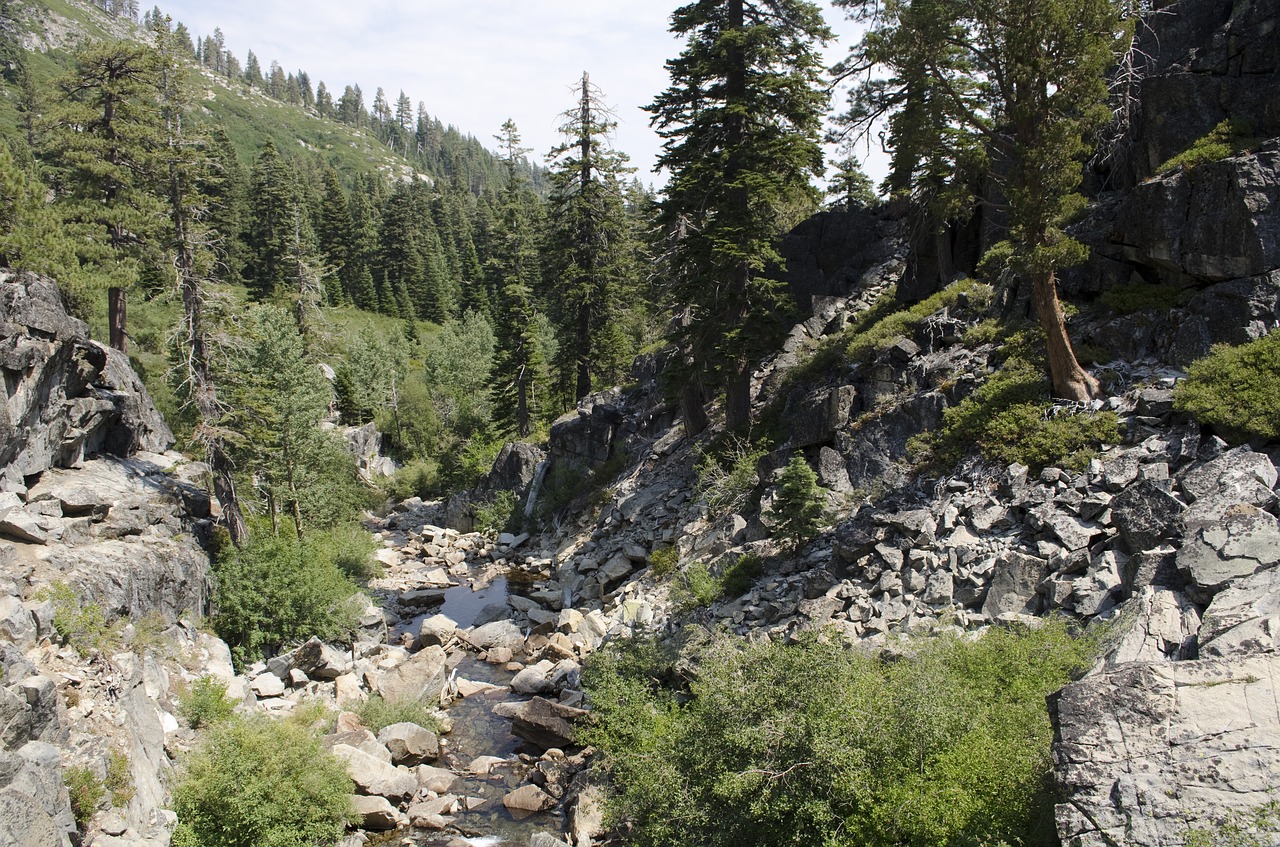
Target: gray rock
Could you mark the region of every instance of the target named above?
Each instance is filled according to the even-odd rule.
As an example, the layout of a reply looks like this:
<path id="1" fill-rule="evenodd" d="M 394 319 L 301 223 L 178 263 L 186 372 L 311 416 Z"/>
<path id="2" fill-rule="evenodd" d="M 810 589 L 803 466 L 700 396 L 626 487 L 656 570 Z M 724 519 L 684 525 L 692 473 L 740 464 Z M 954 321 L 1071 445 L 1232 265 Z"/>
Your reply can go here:
<path id="1" fill-rule="evenodd" d="M 361 794 L 376 796 L 401 801 L 413 796 L 418 787 L 417 780 L 410 771 L 398 768 L 356 748 L 343 744 L 333 745 L 332 753 L 346 763 L 349 774 Z"/>
<path id="2" fill-rule="evenodd" d="M 36 624 L 31 613 L 20 599 L 14 596 L 0 597 L 0 638 L 10 641 L 25 649 L 35 644 L 37 634 Z"/>
<path id="3" fill-rule="evenodd" d="M 1186 507 L 1179 501 L 1155 482 L 1144 479 L 1128 487 L 1111 501 L 1112 520 L 1129 551 L 1136 554 L 1173 543 L 1180 535 L 1180 519 Z"/>
<path id="4" fill-rule="evenodd" d="M 419 628 L 418 641 L 419 647 L 438 645 L 444 646 L 457 635 L 457 623 L 450 618 L 442 614 L 437 614 L 423 620 Z"/>
<path id="5" fill-rule="evenodd" d="M 15 752 L 0 751 L 0 844 L 4 847 L 71 847 L 73 836 L 78 838 L 67 791 L 62 777 L 61 757 L 57 748 L 41 742 L 29 742 Z"/>
<path id="6" fill-rule="evenodd" d="M 379 796 L 353 795 L 351 799 L 356 818 L 364 829 L 375 831 L 387 831 L 396 829 L 403 821 L 404 817 L 385 797 Z"/>
<path id="7" fill-rule="evenodd" d="M 1181 843 L 1190 829 L 1214 830 L 1226 813 L 1251 811 L 1274 798 L 1273 774 L 1280 772 L 1280 715 L 1276 709 L 1275 679 L 1280 678 L 1280 656 L 1269 654 L 1222 660 L 1136 662 L 1081 679 L 1048 699 L 1055 732 L 1055 779 L 1063 800 L 1055 811 L 1060 842 L 1083 847 L 1109 847 L 1116 844 L 1150 847 Z"/>
<path id="8" fill-rule="evenodd" d="M 1188 527 L 1188 535 L 1176 557 L 1177 566 L 1189 579 L 1201 596 L 1212 596 L 1230 580 L 1280 565 L 1280 526 L 1274 516 L 1255 507 L 1243 504 L 1233 508 L 1219 521 Z"/>
<path id="9" fill-rule="evenodd" d="M 341 652 L 313 637 L 294 651 L 292 664 L 293 668 L 302 671 L 311 679 L 328 680 L 335 679 L 348 671 L 351 664 L 349 656 Z"/>
<path id="10" fill-rule="evenodd" d="M 0 744 L 10 750 L 19 749 L 29 742 L 56 743 L 65 739 L 66 731 L 61 725 L 58 718 L 56 685 L 51 678 L 41 675 L 31 675 L 0 688 Z"/>
<path id="11" fill-rule="evenodd" d="M 1205 612 L 1198 636 L 1201 657 L 1223 657 L 1276 651 L 1280 646 L 1280 569 L 1273 568 L 1236 580 L 1214 597 Z"/>
<path id="12" fill-rule="evenodd" d="M 825 388 L 788 406 L 784 413 L 790 445 L 794 448 L 802 448 L 830 442 L 837 431 L 843 429 L 849 422 L 857 400 L 857 389 L 851 385 L 843 385 L 833 388 Z"/>
<path id="13" fill-rule="evenodd" d="M 378 739 L 390 752 L 393 763 L 411 767 L 436 758 L 439 754 L 439 742 L 435 733 L 414 723 L 403 722 L 387 726 L 378 735 Z"/>
<path id="14" fill-rule="evenodd" d="M 462 637 L 477 650 L 482 651 L 491 649 L 495 647 L 504 647 L 516 652 L 522 650 L 525 642 L 524 634 L 516 624 L 509 620 L 498 620 L 474 628 L 468 632 L 461 633 Z"/>
<path id="15" fill-rule="evenodd" d="M 502 800 L 504 806 L 515 815 L 534 813 L 543 811 L 555 805 L 555 799 L 535 785 L 525 785 L 505 795 Z"/>
<path id="16" fill-rule="evenodd" d="M 1247 447 L 1234 449 L 1211 461 L 1194 467 L 1180 476 L 1179 487 L 1191 502 L 1214 496 L 1229 501 L 1264 507 L 1274 500 L 1273 490 L 1277 481 L 1277 471 L 1267 454 L 1251 452 Z"/>
<path id="17" fill-rule="evenodd" d="M 555 684 L 551 681 L 550 676 L 555 666 L 553 662 L 545 659 L 535 664 L 522 669 L 512 680 L 510 685 L 513 690 L 520 693 L 529 695 L 544 694 L 552 692 Z"/>
<path id="18" fill-rule="evenodd" d="M 542 749 L 573 747 L 575 735 L 572 723 L 586 715 L 587 711 L 564 705 L 538 696 L 529 701 L 513 706 L 508 716 L 512 717 L 513 732 L 530 743 Z"/>
<path id="19" fill-rule="evenodd" d="M 981 610 L 987 618 L 995 619 L 1007 614 L 1034 614 L 1038 609 L 1037 587 L 1046 574 L 1047 567 L 1045 560 L 1012 550 L 1000 556 L 996 561 L 992 579 Z"/>
<path id="20" fill-rule="evenodd" d="M 447 674 L 447 665 L 445 652 L 441 647 L 432 645 L 424 648 L 400 665 L 378 676 L 375 681 L 376 690 L 385 700 L 396 701 L 436 700 L 443 689 Z"/>

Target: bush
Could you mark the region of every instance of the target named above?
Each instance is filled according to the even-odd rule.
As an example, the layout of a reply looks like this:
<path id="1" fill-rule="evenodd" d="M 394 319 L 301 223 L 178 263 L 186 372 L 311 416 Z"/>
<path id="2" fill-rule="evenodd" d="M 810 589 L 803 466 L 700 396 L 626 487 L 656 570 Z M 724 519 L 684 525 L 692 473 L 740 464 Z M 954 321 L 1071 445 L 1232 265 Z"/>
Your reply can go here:
<path id="1" fill-rule="evenodd" d="M 697 658 L 697 674 L 687 693 L 662 685 L 668 660 L 651 650 L 604 649 L 589 659 L 584 679 L 594 711 L 584 740 L 598 748 L 615 790 L 607 805 L 612 823 L 632 825 L 633 842 L 640 845 L 697 843 L 708 847 L 937 845 L 1030 844 L 1052 840 L 1051 728 L 1044 697 L 1088 669 L 1094 645 L 1071 637 L 1063 623 L 1050 622 L 1038 630 L 994 630 L 978 641 L 949 637 L 909 641 L 902 657 L 884 659 L 810 638 L 792 646 L 722 637 Z"/>
<path id="2" fill-rule="evenodd" d="M 326 641 L 343 641 L 355 626 L 358 611 L 350 600 L 358 589 L 340 570 L 325 535 L 313 535 L 304 543 L 289 534 L 278 538 L 259 530 L 243 550 L 225 549 L 213 568 L 217 579 L 216 610 L 212 620 L 215 631 L 230 646 L 237 665 L 244 666 L 289 644 L 317 636 Z"/>
<path id="3" fill-rule="evenodd" d="M 350 580 L 363 581 L 379 576 L 383 573 L 382 564 L 372 557 L 377 548 L 371 534 L 358 524 L 341 524 L 321 534 L 316 540 L 314 546 L 326 550 L 338 570 Z"/>
<path id="4" fill-rule="evenodd" d="M 1112 412 L 1057 411 L 1049 397 L 1049 386 L 1045 367 L 1031 333 L 1017 333 L 1004 348 L 1008 357 L 1002 366 L 961 403 L 944 411 L 942 431 L 914 441 L 913 450 L 931 452 L 933 460 L 942 465 L 953 465 L 976 446 L 985 458 L 1005 464 L 1019 462 L 1035 469 L 1053 465 L 1079 470 L 1087 466 L 1101 444 L 1118 442 L 1121 437 L 1118 420 Z"/>
<path id="5" fill-rule="evenodd" d="M 504 490 L 495 493 L 492 498 L 476 505 L 474 509 L 474 527 L 477 532 L 493 532 L 516 531 L 520 525 L 522 515 L 518 512 L 519 501 L 515 491 Z"/>
<path id="6" fill-rule="evenodd" d="M 322 748 L 316 736 L 304 727 L 257 716 L 216 725 L 202 746 L 187 759 L 183 773 L 173 791 L 174 807 L 180 821 L 172 839 L 175 847 L 307 847 L 336 843 L 353 817 L 349 796 L 354 789 L 344 764 Z"/>
<path id="7" fill-rule="evenodd" d="M 1158 175 L 1168 174 L 1179 167 L 1193 168 L 1198 165 L 1223 160 L 1259 143 L 1261 139 L 1253 137 L 1254 128 L 1246 119 L 1230 118 L 1218 124 L 1204 136 L 1197 140 L 1187 149 L 1164 162 L 1157 170 Z"/>
<path id="8" fill-rule="evenodd" d="M 1189 413 L 1221 433 L 1229 441 L 1239 443 L 1256 437 L 1271 441 L 1280 440 L 1280 393 L 1276 387 L 1280 382 L 1280 331 L 1239 346 L 1215 345 L 1209 355 L 1188 367 L 1188 377 L 1174 388 L 1175 409 Z"/>
<path id="9" fill-rule="evenodd" d="M 363 724 L 371 731 L 376 734 L 386 727 L 398 723 L 406 722 L 413 723 L 433 731 L 439 731 L 440 727 L 439 722 L 428 705 L 421 701 L 409 699 L 399 700 L 387 700 L 376 694 L 351 709 L 359 716 Z"/>
<path id="10" fill-rule="evenodd" d="M 91 768 L 80 766 L 66 768 L 64 775 L 64 781 L 68 789 L 73 815 L 77 828 L 83 833 L 106 794 L 106 788 L 102 781 Z"/>
<path id="11" fill-rule="evenodd" d="M 751 494 L 759 483 L 758 464 L 768 450 L 753 445 L 748 441 L 735 436 L 729 436 L 720 445 L 701 450 L 696 461 L 696 469 L 698 477 L 697 491 L 705 499 L 710 510 L 716 514 L 726 514 L 746 509 Z"/>
<path id="12" fill-rule="evenodd" d="M 945 308 L 955 308 L 964 299 L 972 302 L 976 311 L 984 311 L 992 298 L 992 287 L 969 279 L 961 279 L 927 298 L 906 308 L 885 314 L 881 302 L 845 333 L 849 337 L 845 352 L 850 361 L 868 361 L 878 352 L 891 346 L 898 338 L 908 336 L 928 317 Z M 870 316 L 875 316 L 874 322 L 867 322 Z"/>
<path id="13" fill-rule="evenodd" d="M 122 808 L 127 805 L 134 796 L 135 788 L 130 767 L 128 756 L 122 752 L 113 751 L 108 755 L 106 776 L 104 780 L 104 787 L 109 792 L 113 806 Z"/>
<path id="14" fill-rule="evenodd" d="M 393 500 L 401 501 L 416 497 L 426 500 L 432 498 L 439 490 L 440 479 L 439 464 L 432 458 L 417 458 L 397 470 L 395 475 L 386 486 L 387 495 Z"/>
<path id="15" fill-rule="evenodd" d="M 1146 310 L 1165 312 L 1186 304 L 1192 294 L 1190 290 L 1167 285 L 1155 285 L 1143 283 L 1136 283 L 1115 286 L 1102 293 L 1099 299 L 1102 304 L 1118 315 L 1127 315 Z"/>
<path id="16" fill-rule="evenodd" d="M 649 556 L 649 562 L 651 573 L 655 578 L 662 578 L 672 573 L 678 563 L 679 557 L 675 547 L 665 547 L 653 550 Z"/>
<path id="17" fill-rule="evenodd" d="M 724 597 L 729 598 L 739 597 L 748 592 L 763 573 L 763 563 L 759 555 L 754 553 L 745 553 L 738 557 L 725 571 L 721 579 L 721 592 Z"/>
<path id="18" fill-rule="evenodd" d="M 707 565 L 701 562 L 693 562 L 679 573 L 670 591 L 671 600 L 678 611 L 685 612 L 701 607 L 708 606 L 720 598 L 723 592 L 722 582 L 711 573 Z"/>
<path id="19" fill-rule="evenodd" d="M 117 636 L 108 625 L 102 608 L 97 602 L 85 602 L 73 588 L 64 582 L 56 582 L 39 590 L 35 595 L 37 599 L 52 601 L 55 612 L 53 626 L 55 631 L 62 640 L 83 655 L 95 649 L 104 651 L 118 640 Z"/>
<path id="20" fill-rule="evenodd" d="M 192 729 L 199 729 L 227 720 L 233 715 L 236 703 L 227 697 L 227 685 L 211 676 L 202 676 L 178 694 L 178 713 Z"/>
<path id="21" fill-rule="evenodd" d="M 817 476 L 802 456 L 794 456 L 784 468 L 779 478 L 779 488 L 773 504 L 773 516 L 777 521 L 776 534 L 790 543 L 793 553 L 798 553 L 801 547 L 816 535 L 826 518 L 825 497 L 817 480 Z"/>

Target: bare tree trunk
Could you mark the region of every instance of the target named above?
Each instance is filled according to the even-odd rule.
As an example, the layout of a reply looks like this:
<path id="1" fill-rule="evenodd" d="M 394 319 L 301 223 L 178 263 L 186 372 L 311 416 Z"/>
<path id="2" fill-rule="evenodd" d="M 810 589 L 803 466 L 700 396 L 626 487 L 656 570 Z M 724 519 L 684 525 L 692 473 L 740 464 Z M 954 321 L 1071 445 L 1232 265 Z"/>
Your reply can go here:
<path id="1" fill-rule="evenodd" d="M 1082 402 L 1097 396 L 1100 390 L 1097 380 L 1083 370 L 1076 359 L 1067 332 L 1057 291 L 1055 273 L 1050 272 L 1033 274 L 1033 293 L 1038 319 L 1045 336 L 1053 394 L 1059 398 Z"/>
<path id="2" fill-rule="evenodd" d="M 111 347 L 121 352 L 127 353 L 127 295 L 125 289 L 118 287 L 109 287 L 108 292 L 108 309 L 109 343 Z"/>
<path id="3" fill-rule="evenodd" d="M 733 363 L 733 370 L 727 375 L 725 389 L 726 429 L 744 434 L 749 432 L 752 423 L 751 404 L 751 378 L 752 370 L 749 361 L 741 359 Z"/>
<path id="4" fill-rule="evenodd" d="M 700 373 L 694 372 L 683 386 L 681 392 L 681 411 L 684 423 L 685 435 L 691 438 L 703 432 L 709 425 L 709 420 L 705 410 L 706 394 Z"/>

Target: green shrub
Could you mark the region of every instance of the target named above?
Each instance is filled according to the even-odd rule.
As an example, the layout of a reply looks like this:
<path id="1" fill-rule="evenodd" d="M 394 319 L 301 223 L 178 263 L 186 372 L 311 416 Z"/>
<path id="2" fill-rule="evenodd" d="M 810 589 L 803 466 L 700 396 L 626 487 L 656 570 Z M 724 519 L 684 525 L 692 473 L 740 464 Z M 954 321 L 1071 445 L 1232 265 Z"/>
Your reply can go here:
<path id="1" fill-rule="evenodd" d="M 353 787 L 344 764 L 322 748 L 314 733 L 296 724 L 257 716 L 223 723 L 213 728 L 203 745 L 186 760 L 184 770 L 172 793 L 179 822 L 173 838 L 174 847 L 308 847 L 336 843 L 353 817 L 350 799 Z"/>
<path id="2" fill-rule="evenodd" d="M 108 756 L 106 774 L 103 784 L 105 789 L 109 792 L 112 805 L 119 808 L 126 806 L 134 796 L 135 788 L 128 757 L 125 753 L 117 751 L 111 751 Z"/>
<path id="3" fill-rule="evenodd" d="M 372 556 L 377 547 L 371 534 L 358 524 L 341 524 L 323 532 L 317 538 L 314 546 L 326 550 L 338 570 L 349 579 L 357 581 L 365 581 L 383 574 L 383 566 Z"/>
<path id="4" fill-rule="evenodd" d="M 1200 421 L 1211 426 L 1231 442 L 1239 443 L 1255 437 L 1273 441 L 1280 438 L 1280 358 L 1280 331 L 1239 346 L 1215 345 L 1209 355 L 1188 367 L 1188 377 L 1174 388 L 1174 408 L 1193 415 Z"/>
<path id="5" fill-rule="evenodd" d="M 439 722 L 428 705 L 422 701 L 409 699 L 387 700 L 376 694 L 351 709 L 360 717 L 363 724 L 371 731 L 376 734 L 386 727 L 398 723 L 406 722 L 413 723 L 433 731 L 439 731 Z"/>
<path id="6" fill-rule="evenodd" d="M 515 491 L 504 490 L 495 493 L 491 499 L 477 504 L 474 509 L 474 527 L 477 532 L 494 532 L 515 531 L 520 525 L 519 501 Z"/>
<path id="7" fill-rule="evenodd" d="M 388 496 L 393 500 L 401 501 L 416 497 L 426 500 L 431 498 L 439 491 L 440 481 L 439 463 L 430 458 L 416 458 L 397 470 L 395 475 L 386 486 Z"/>
<path id="8" fill-rule="evenodd" d="M 710 605 L 722 596 L 724 589 L 720 579 L 712 575 L 707 565 L 701 562 L 693 562 L 677 575 L 670 592 L 671 600 L 678 611 L 685 612 Z"/>
<path id="9" fill-rule="evenodd" d="M 777 522 L 775 534 L 789 543 L 793 552 L 797 554 L 801 547 L 816 535 L 826 519 L 825 497 L 817 476 L 802 456 L 794 456 L 784 468 L 779 478 L 779 488 L 773 504 L 773 515 Z"/>
<path id="10" fill-rule="evenodd" d="M 202 676 L 178 694 L 178 713 L 192 729 L 198 729 L 212 725 L 228 719 L 233 715 L 236 703 L 227 697 L 227 684 L 210 676 Z"/>
<path id="11" fill-rule="evenodd" d="M 91 768 L 80 766 L 72 766 L 65 770 L 64 781 L 68 789 L 73 815 L 77 828 L 83 832 L 93 817 L 98 807 L 106 796 L 106 788 L 103 782 Z"/>
<path id="12" fill-rule="evenodd" d="M 649 556 L 649 562 L 651 573 L 655 578 L 662 578 L 672 573 L 675 569 L 679 559 L 678 553 L 674 547 L 664 547 L 653 550 Z"/>
<path id="13" fill-rule="evenodd" d="M 102 606 L 95 602 L 85 602 L 73 588 L 64 582 L 56 582 L 39 590 L 35 595 L 37 599 L 52 601 L 55 612 L 53 626 L 55 631 L 63 641 L 84 655 L 94 649 L 105 651 L 118 643 L 118 631 L 109 627 Z"/>
<path id="14" fill-rule="evenodd" d="M 1099 302 L 1118 315 L 1127 315 L 1147 310 L 1165 312 L 1186 304 L 1192 294 L 1190 290 L 1167 285 L 1155 285 L 1143 283 L 1136 283 L 1116 286 L 1107 290 L 1099 298 Z"/>
<path id="15" fill-rule="evenodd" d="M 242 550 L 226 549 L 213 568 L 217 579 L 216 611 L 211 620 L 215 631 L 230 647 L 238 665 L 243 666 L 290 643 L 301 642 L 315 635 L 326 641 L 343 641 L 354 628 L 359 610 L 351 600 L 358 588 L 339 570 L 325 535 L 315 534 L 302 543 L 289 533 L 277 538 L 261 530 L 253 534 L 251 542 Z"/>
<path id="16" fill-rule="evenodd" d="M 850 361 L 868 361 L 878 352 L 891 346 L 898 338 L 909 336 L 928 317 L 945 308 L 955 308 L 963 297 L 972 302 L 976 312 L 984 311 L 991 301 L 992 291 L 990 286 L 967 278 L 956 281 L 944 289 L 919 302 L 908 307 L 879 317 L 870 323 L 865 318 L 843 333 L 849 337 L 845 352 Z M 881 314 L 874 307 L 866 316 L 877 316 Z"/>
<path id="17" fill-rule="evenodd" d="M 768 451 L 762 447 L 753 445 L 747 440 L 731 435 L 717 445 L 699 450 L 695 466 L 698 476 L 697 491 L 706 501 L 713 514 L 720 515 L 744 510 L 748 504 L 750 496 L 759 483 L 758 464 Z"/>
<path id="18" fill-rule="evenodd" d="M 670 661 L 653 650 L 608 648 L 593 655 L 583 676 L 594 711 L 584 740 L 597 748 L 615 789 L 608 803 L 608 821 L 631 827 L 631 842 L 640 845 L 699 844 L 708 847 L 864 847 L 927 845 L 1039 844 L 1053 839 L 1052 732 L 1044 697 L 1088 669 L 1094 650 L 1092 643 L 1073 638 L 1062 623 L 1050 622 L 1038 630 L 993 630 L 981 639 L 924 638 L 908 643 L 894 660 L 810 638 L 791 646 L 721 637 L 697 657 L 696 674 L 687 693 L 663 685 Z"/>
<path id="19" fill-rule="evenodd" d="M 763 561 L 758 554 L 750 552 L 740 555 L 724 572 L 721 579 L 721 592 L 724 597 L 729 598 L 739 597 L 748 592 L 763 573 Z"/>
<path id="20" fill-rule="evenodd" d="M 1167 174 L 1180 167 L 1192 168 L 1198 165 L 1222 160 L 1239 153 L 1259 143 L 1261 139 L 1253 137 L 1254 128 L 1246 119 L 1230 118 L 1220 123 L 1185 150 L 1166 161 L 1157 170 L 1157 174 Z"/>
<path id="21" fill-rule="evenodd" d="M 1037 469 L 1052 465 L 1081 470 L 1094 458 L 1100 445 L 1121 440 L 1118 420 L 1113 413 L 1053 412 L 1045 366 L 1036 349 L 1034 335 L 1024 332 L 1014 336 L 1006 347 L 1007 361 L 961 403 L 944 411 L 942 430 L 913 441 L 912 452 L 929 453 L 934 461 L 945 466 L 953 465 L 975 446 L 986 458 L 1006 464 L 1018 462 Z"/>

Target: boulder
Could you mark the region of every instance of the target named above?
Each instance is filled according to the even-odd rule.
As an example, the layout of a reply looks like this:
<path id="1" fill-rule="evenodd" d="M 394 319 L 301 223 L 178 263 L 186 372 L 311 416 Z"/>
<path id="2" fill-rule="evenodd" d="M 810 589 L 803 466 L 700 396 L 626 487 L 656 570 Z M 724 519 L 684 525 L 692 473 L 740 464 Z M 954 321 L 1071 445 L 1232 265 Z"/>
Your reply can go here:
<path id="1" fill-rule="evenodd" d="M 387 726 L 378 735 L 378 740 L 388 749 L 395 764 L 411 767 L 436 758 L 439 754 L 439 742 L 435 733 L 414 723 L 403 722 Z"/>
<path id="2" fill-rule="evenodd" d="M 334 680 L 349 670 L 351 662 L 347 655 L 313 637 L 298 648 L 293 655 L 292 667 L 305 673 L 308 678 L 321 680 Z"/>
<path id="3" fill-rule="evenodd" d="M 1275 517 L 1254 506 L 1242 504 L 1229 509 L 1219 521 L 1192 523 L 1188 520 L 1188 533 L 1176 559 L 1178 569 L 1187 576 L 1199 596 L 1210 597 L 1230 581 L 1280 564 L 1280 525 Z"/>
<path id="4" fill-rule="evenodd" d="M 514 652 L 518 652 L 524 648 L 525 638 L 522 630 L 513 622 L 509 620 L 498 620 L 474 628 L 460 635 L 477 650 L 482 651 L 498 647 L 504 647 L 510 649 Z M 507 610 L 504 604 L 503 609 Z"/>
<path id="5" fill-rule="evenodd" d="M 1275 652 L 1280 648 L 1280 569 L 1273 568 L 1234 581 L 1226 588 L 1214 596 L 1205 612 L 1198 636 L 1201 657 L 1221 657 L 1252 653 Z"/>
<path id="6" fill-rule="evenodd" d="M 447 675 L 446 654 L 441 647 L 433 645 L 424 648 L 401 664 L 377 676 L 374 683 L 377 694 L 390 701 L 437 699 L 444 686 Z"/>
<path id="7" fill-rule="evenodd" d="M 420 765 L 413 770 L 421 788 L 439 795 L 448 792 L 458 778 L 457 774 L 447 769 L 425 765 Z"/>
<path id="8" fill-rule="evenodd" d="M 60 752 L 57 748 L 41 742 L 29 742 L 13 753 L 0 748 L 0 845 L 7 847 L 70 847 L 79 841 L 67 789 L 63 781 Z"/>
<path id="9" fill-rule="evenodd" d="M 1207 497 L 1216 496 L 1227 501 L 1265 507 L 1274 500 L 1273 490 L 1277 481 L 1277 470 L 1268 455 L 1251 451 L 1246 447 L 1234 449 L 1208 462 L 1193 467 L 1179 477 L 1179 485 L 1185 496 L 1193 503 Z"/>
<path id="10" fill-rule="evenodd" d="M 1011 551 L 1002 555 L 996 560 L 989 588 L 982 606 L 982 612 L 987 618 L 995 619 L 1008 614 L 1034 614 L 1039 606 L 1037 587 L 1046 574 L 1047 566 L 1045 560 L 1015 551 Z"/>
<path id="11" fill-rule="evenodd" d="M 351 799 L 356 819 L 360 821 L 360 826 L 365 829 L 375 831 L 387 831 L 396 829 L 403 821 L 404 817 L 384 796 L 353 795 Z"/>
<path id="12" fill-rule="evenodd" d="M 553 662 L 544 659 L 534 665 L 528 666 L 517 673 L 510 683 L 511 688 L 518 693 L 532 695 L 543 694 L 551 692 L 554 686 L 550 679 L 551 672 L 555 666 Z"/>
<path id="13" fill-rule="evenodd" d="M 418 640 L 419 647 L 425 647 L 435 645 L 443 646 L 456 637 L 457 625 L 455 621 L 443 614 L 436 614 L 423 620 L 419 627 Z"/>
<path id="14" fill-rule="evenodd" d="M 1180 537 L 1180 518 L 1186 507 L 1154 481 L 1143 479 L 1125 489 L 1111 501 L 1112 520 L 1129 551 L 1135 554 L 1171 544 Z"/>
<path id="15" fill-rule="evenodd" d="M 555 799 L 536 785 L 525 785 L 505 795 L 502 800 L 504 806 L 517 817 L 543 811 L 555 805 Z"/>
<path id="16" fill-rule="evenodd" d="M 494 708 L 494 712 L 511 718 L 513 732 L 533 745 L 542 749 L 574 747 L 575 734 L 571 723 L 586 715 L 587 711 L 538 697 L 524 703 L 504 704 Z"/>
<path id="17" fill-rule="evenodd" d="M 1055 778 L 1062 801 L 1055 811 L 1060 843 L 1088 847 L 1111 847 L 1116 844 L 1156 847 L 1183 843 L 1189 830 L 1214 830 L 1228 813 L 1246 814 L 1274 799 L 1274 774 L 1280 771 L 1280 727 L 1275 680 L 1280 677 L 1280 656 L 1270 653 L 1227 660 L 1214 659 L 1180 662 L 1132 662 L 1073 683 L 1048 699 L 1054 731 Z"/>
<path id="18" fill-rule="evenodd" d="M 2 596 L 0 600 L 0 638 L 12 642 L 25 649 L 34 645 L 37 637 L 36 623 L 31 612 L 17 596 Z"/>
<path id="19" fill-rule="evenodd" d="M 354 747 L 344 744 L 337 744 L 332 747 L 332 753 L 346 763 L 349 774 L 361 794 L 382 797 L 402 801 L 414 795 L 418 788 L 417 779 L 410 771 L 398 768 L 393 765 Z"/>

